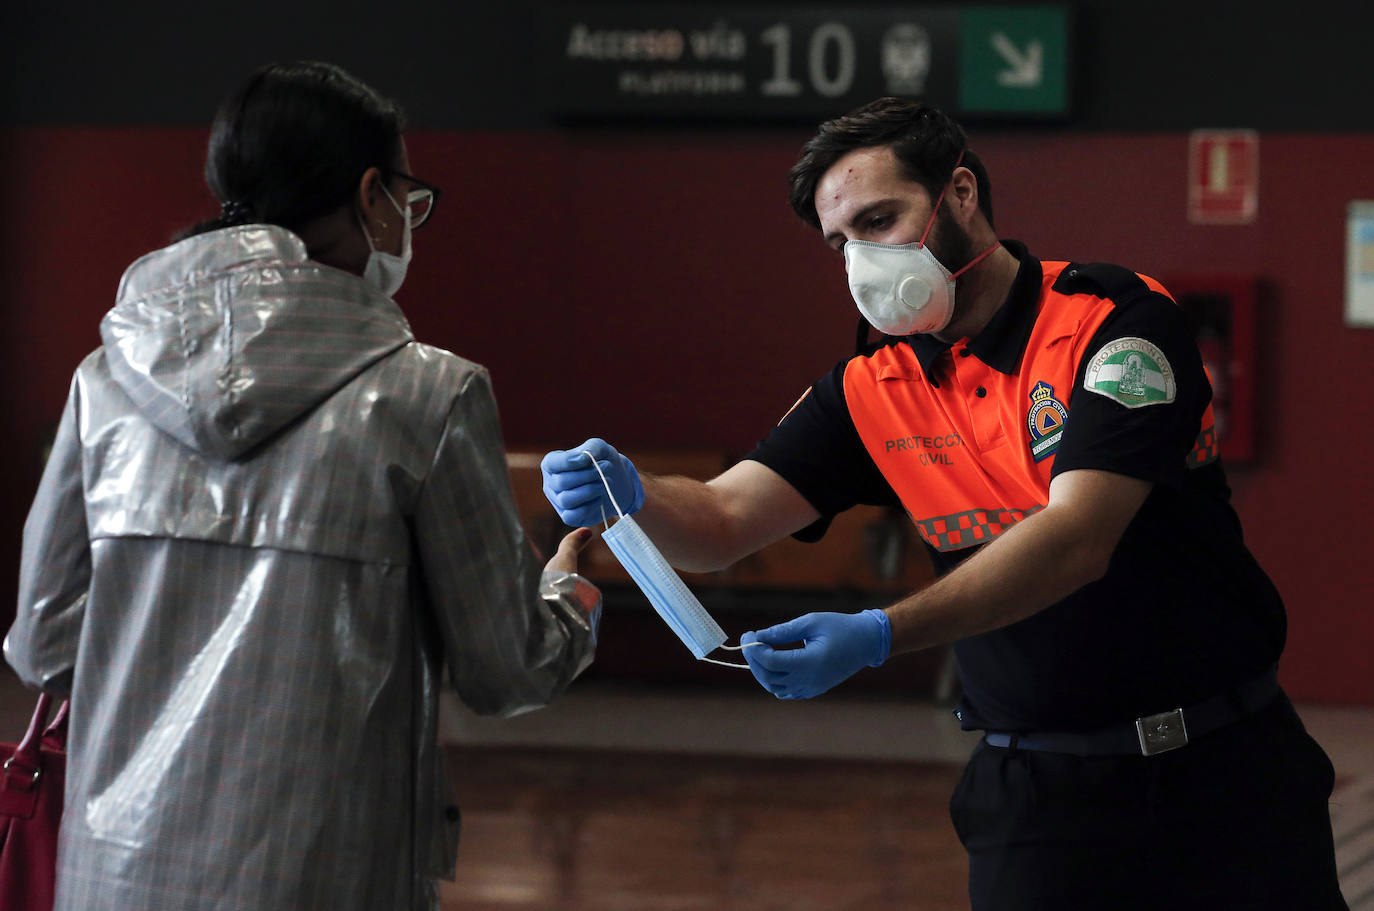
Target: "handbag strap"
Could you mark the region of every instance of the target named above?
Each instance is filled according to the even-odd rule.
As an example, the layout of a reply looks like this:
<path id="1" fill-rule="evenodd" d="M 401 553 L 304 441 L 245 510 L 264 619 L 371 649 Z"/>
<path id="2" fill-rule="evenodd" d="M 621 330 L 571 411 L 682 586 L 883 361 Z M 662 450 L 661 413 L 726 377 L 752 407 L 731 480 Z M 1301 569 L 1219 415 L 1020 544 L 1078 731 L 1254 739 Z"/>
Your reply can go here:
<path id="1" fill-rule="evenodd" d="M 40 766 L 39 756 L 41 739 L 46 725 L 51 703 L 51 696 L 46 693 L 41 693 L 26 733 L 11 755 L 3 760 L 3 773 L 9 774 L 13 765 L 22 766 L 24 773 L 36 773 Z"/>
<path id="2" fill-rule="evenodd" d="M 52 750 L 65 751 L 67 736 L 70 700 L 64 700 L 59 707 L 55 716 L 43 732 L 41 740 L 42 746 Z"/>

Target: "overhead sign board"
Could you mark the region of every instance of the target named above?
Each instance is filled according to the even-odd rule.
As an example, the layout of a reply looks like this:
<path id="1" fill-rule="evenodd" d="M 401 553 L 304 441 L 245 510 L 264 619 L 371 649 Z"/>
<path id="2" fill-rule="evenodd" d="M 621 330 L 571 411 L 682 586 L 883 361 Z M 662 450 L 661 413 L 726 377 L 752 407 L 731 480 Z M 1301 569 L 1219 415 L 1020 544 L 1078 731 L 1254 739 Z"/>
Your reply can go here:
<path id="1" fill-rule="evenodd" d="M 643 4 L 628 5 L 548 6 L 544 16 L 547 104 L 550 115 L 566 118 L 674 117 L 823 120 L 882 95 L 919 98 L 957 115 L 1000 118 L 1063 117 L 1069 112 L 1069 16 L 1062 6 L 987 6 L 780 8 Z"/>
<path id="2" fill-rule="evenodd" d="M 966 113 L 981 113 L 1003 115 L 1061 113 L 1068 111 L 1068 17 L 1065 9 L 1058 7 L 974 7 L 963 7 L 960 12 L 960 50 L 959 111 Z"/>

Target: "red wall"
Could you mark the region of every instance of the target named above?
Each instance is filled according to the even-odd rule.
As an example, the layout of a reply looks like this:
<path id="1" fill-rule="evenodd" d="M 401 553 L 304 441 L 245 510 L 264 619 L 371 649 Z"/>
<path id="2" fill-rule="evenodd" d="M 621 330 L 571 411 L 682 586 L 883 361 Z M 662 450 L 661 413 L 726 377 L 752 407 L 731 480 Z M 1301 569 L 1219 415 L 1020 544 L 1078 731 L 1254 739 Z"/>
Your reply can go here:
<path id="1" fill-rule="evenodd" d="M 408 139 L 414 171 L 446 189 L 434 222 L 417 235 L 412 275 L 398 297 L 420 336 L 491 367 L 510 445 L 567 447 L 597 434 L 629 450 L 678 447 L 746 452 L 814 377 L 850 350 L 856 314 L 844 286 L 841 261 L 786 208 L 784 176 L 807 133 L 541 132 L 493 134 L 419 133 Z M 993 177 L 998 229 L 1044 257 L 1115 261 L 1163 278 L 1187 272 L 1259 275 L 1269 289 L 1260 312 L 1258 459 L 1230 473 L 1250 544 L 1288 599 L 1291 630 L 1281 676 L 1295 698 L 1306 701 L 1374 703 L 1374 559 L 1368 559 L 1374 490 L 1364 471 L 1373 437 L 1374 331 L 1343 326 L 1345 204 L 1374 194 L 1374 137 L 1264 134 L 1261 145 L 1260 220 L 1247 227 L 1190 227 L 1185 218 L 1186 135 L 1015 134 L 974 137 Z M 98 342 L 97 325 L 128 262 L 212 210 L 200 174 L 205 134 L 199 130 L 33 130 L 0 131 L 1 269 L 7 332 L 0 339 L 0 367 L 17 408 L 4 458 L 5 512 L 0 517 L 0 567 L 11 580 L 20 524 L 33 489 L 40 441 L 56 420 L 73 366 Z"/>

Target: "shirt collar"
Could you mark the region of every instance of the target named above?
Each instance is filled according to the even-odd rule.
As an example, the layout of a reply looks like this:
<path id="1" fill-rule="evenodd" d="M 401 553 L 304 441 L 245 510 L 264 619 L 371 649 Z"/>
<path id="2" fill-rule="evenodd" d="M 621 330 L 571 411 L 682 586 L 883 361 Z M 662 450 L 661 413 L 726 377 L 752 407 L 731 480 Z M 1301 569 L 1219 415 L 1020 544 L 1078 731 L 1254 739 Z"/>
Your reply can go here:
<path id="1" fill-rule="evenodd" d="M 1024 244 L 1014 240 L 1002 240 L 1002 245 L 1018 259 L 1020 265 L 1006 300 L 978 335 L 969 340 L 967 346 L 972 353 L 989 366 L 1005 374 L 1010 374 L 1015 370 L 1027 343 L 1035 321 L 1043 274 L 1039 260 L 1031 256 Z M 927 378 L 932 376 L 938 358 L 953 346 L 928 333 L 906 337 Z"/>

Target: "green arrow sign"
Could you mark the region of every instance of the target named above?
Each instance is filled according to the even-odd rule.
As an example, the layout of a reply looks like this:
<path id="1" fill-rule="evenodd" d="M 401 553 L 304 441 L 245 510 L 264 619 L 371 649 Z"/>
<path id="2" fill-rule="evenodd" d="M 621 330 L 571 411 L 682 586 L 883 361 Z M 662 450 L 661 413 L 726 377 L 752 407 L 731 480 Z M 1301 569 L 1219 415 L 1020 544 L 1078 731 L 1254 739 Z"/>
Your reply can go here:
<path id="1" fill-rule="evenodd" d="M 973 114 L 1032 114 L 1061 115 L 1068 111 L 1067 13 L 1063 7 L 968 7 L 960 11 L 960 111 Z"/>

